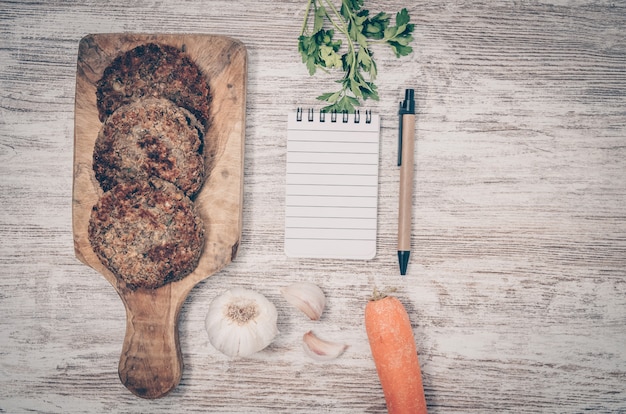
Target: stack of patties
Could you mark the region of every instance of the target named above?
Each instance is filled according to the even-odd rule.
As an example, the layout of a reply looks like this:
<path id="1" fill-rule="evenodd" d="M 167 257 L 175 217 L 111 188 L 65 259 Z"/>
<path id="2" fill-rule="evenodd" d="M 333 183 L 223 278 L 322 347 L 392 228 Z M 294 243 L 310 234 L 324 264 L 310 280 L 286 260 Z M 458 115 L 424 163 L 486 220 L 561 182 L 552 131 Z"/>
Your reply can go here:
<path id="1" fill-rule="evenodd" d="M 103 124 L 96 140 L 93 156 L 93 170 L 104 193 L 92 210 L 88 232 L 91 245 L 100 260 L 119 280 L 132 289 L 141 288 L 153 289 L 184 278 L 197 267 L 204 244 L 204 226 L 193 201 L 202 186 L 209 169 L 205 162 L 205 133 L 209 126 L 210 91 L 208 82 L 195 63 L 182 51 L 174 47 L 150 43 L 139 46 L 117 57 L 105 70 L 102 78 L 97 85 L 97 101 L 100 120 Z"/>

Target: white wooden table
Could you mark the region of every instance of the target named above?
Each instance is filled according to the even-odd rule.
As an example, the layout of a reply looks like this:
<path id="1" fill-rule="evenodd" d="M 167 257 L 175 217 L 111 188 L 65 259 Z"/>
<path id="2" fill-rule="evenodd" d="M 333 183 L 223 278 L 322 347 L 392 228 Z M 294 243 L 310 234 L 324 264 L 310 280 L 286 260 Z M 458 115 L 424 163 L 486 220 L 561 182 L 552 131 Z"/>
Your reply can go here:
<path id="1" fill-rule="evenodd" d="M 366 262 L 288 259 L 283 252 L 286 114 L 298 106 L 319 107 L 314 97 L 334 87 L 333 76 L 309 77 L 295 47 L 306 3 L 301 0 L 83 2 L 54 0 L 45 2 L 0 1 L 0 412 L 102 412 L 331 413 L 386 412 L 363 325 L 363 308 L 373 288 L 395 287 L 410 313 L 421 361 L 430 412 L 626 412 L 626 4 L 622 1 L 423 1 L 411 3 L 366 0 L 367 9 L 394 13 L 406 5 L 416 26 L 413 55 L 398 61 L 387 49 L 377 49 L 379 101 L 366 105 L 383 116 L 380 168 L 378 257 Z M 125 329 L 124 307 L 108 281 L 74 257 L 71 218 L 73 127 L 76 58 L 79 39 L 88 33 L 122 32 L 219 33 L 240 39 L 248 49 L 248 74 L 243 237 L 237 261 L 193 289 L 180 316 L 180 339 L 185 366 L 182 381 L 172 393 L 156 401 L 137 398 L 121 385 L 116 371 Z M 278 307 L 280 335 L 270 347 L 246 360 L 231 360 L 214 350 L 204 330 L 204 318 L 213 296 L 235 285 L 263 292 Z M 396 162 L 397 106 L 405 87 L 416 88 L 418 104 L 413 250 L 407 277 L 399 277 L 396 253 L 396 222 L 399 172 Z M 328 306 L 320 322 L 309 322 L 282 299 L 278 288 L 298 280 L 316 281 L 327 294 Z M 351 346 L 338 360 L 322 363 L 312 361 L 301 351 L 300 338 L 309 328 L 325 339 L 347 342 Z"/>

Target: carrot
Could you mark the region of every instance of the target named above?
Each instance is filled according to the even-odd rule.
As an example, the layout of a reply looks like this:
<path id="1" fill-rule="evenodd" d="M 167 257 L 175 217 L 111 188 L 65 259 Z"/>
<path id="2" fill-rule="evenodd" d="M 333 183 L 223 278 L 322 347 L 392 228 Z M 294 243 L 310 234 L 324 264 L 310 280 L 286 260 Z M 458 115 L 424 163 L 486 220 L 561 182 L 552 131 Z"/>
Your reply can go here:
<path id="1" fill-rule="evenodd" d="M 423 388 L 420 366 L 411 324 L 405 308 L 397 298 L 376 292 L 365 308 L 365 325 L 372 354 L 385 398 L 389 414 L 410 413 L 427 413 L 427 408 Z"/>

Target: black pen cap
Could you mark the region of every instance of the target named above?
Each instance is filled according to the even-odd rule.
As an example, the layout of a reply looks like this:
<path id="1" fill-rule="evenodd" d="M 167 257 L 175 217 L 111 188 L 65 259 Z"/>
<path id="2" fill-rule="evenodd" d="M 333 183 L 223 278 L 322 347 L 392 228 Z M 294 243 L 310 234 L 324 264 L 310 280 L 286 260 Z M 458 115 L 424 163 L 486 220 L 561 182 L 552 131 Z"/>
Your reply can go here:
<path id="1" fill-rule="evenodd" d="M 414 89 L 406 89 L 405 92 L 405 98 L 403 102 L 402 103 L 402 107 L 401 112 L 405 114 L 415 114 L 415 106 L 414 93 Z"/>
<path id="2" fill-rule="evenodd" d="M 398 149 L 398 156 L 397 165 L 400 166 L 402 162 L 402 141 L 403 127 L 402 116 L 409 114 L 416 114 L 415 110 L 414 89 L 405 89 L 405 99 L 400 103 L 399 112 L 398 110 L 399 118 L 399 126 Z"/>

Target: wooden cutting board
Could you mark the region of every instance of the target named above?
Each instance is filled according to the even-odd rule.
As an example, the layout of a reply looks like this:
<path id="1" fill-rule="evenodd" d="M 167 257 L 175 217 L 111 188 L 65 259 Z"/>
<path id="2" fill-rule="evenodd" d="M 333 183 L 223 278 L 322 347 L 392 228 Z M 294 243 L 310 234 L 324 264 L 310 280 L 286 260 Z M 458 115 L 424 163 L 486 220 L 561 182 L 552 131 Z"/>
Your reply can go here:
<path id="1" fill-rule="evenodd" d="M 178 337 L 178 321 L 180 310 L 188 294 L 197 283 L 217 272 L 233 260 L 238 250 L 242 227 L 243 166 L 247 61 L 246 49 L 242 43 L 224 36 L 200 35 L 97 34 L 85 36 L 80 42 L 77 65 L 75 115 L 73 205 L 72 213 L 75 250 L 77 258 L 103 275 L 117 291 L 126 308 L 126 333 L 118 369 L 121 382 L 133 393 L 144 398 L 157 398 L 165 395 L 178 384 L 182 375 L 183 366 Z M 90 246 L 87 231 L 91 211 L 102 193 L 92 168 L 92 159 L 94 144 L 101 126 L 96 105 L 96 84 L 106 68 L 117 55 L 138 46 L 150 42 L 171 45 L 185 51 L 198 65 L 208 79 L 212 94 L 211 116 L 213 121 L 204 139 L 218 144 L 217 159 L 211 173 L 194 201 L 205 224 L 205 244 L 197 269 L 182 280 L 151 290 L 142 289 L 132 290 L 119 283 L 116 278 L 99 260 Z"/>

